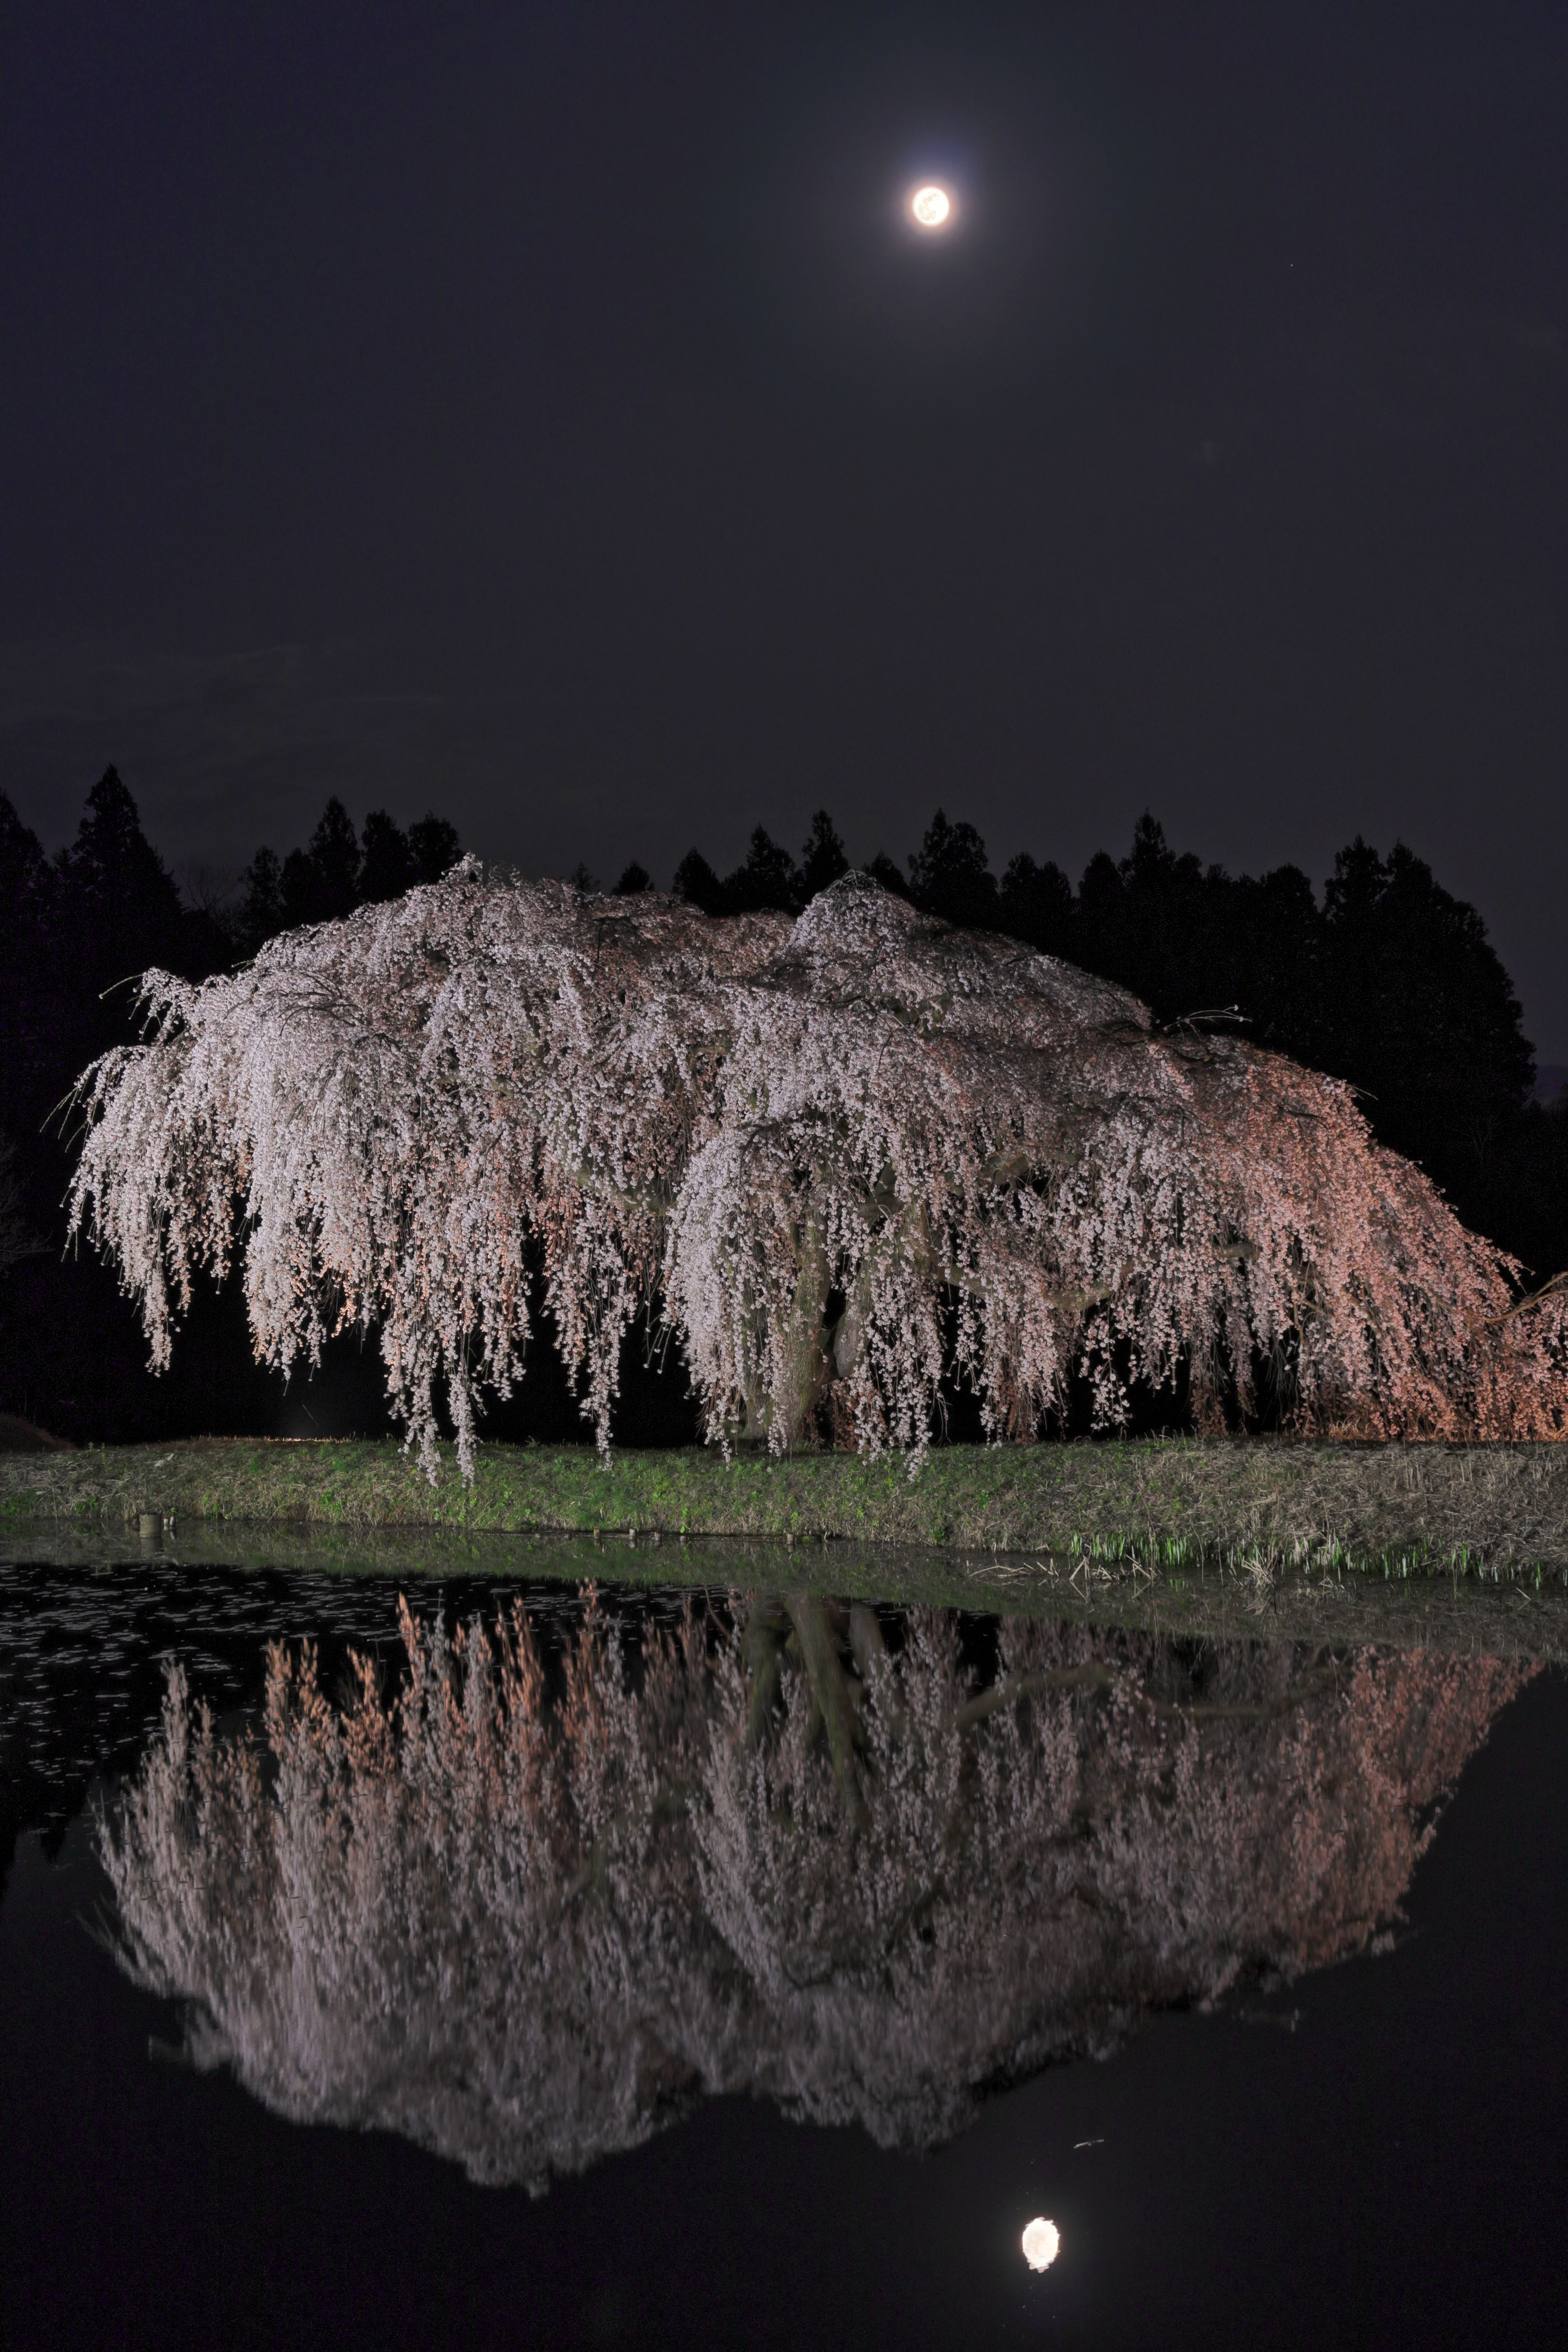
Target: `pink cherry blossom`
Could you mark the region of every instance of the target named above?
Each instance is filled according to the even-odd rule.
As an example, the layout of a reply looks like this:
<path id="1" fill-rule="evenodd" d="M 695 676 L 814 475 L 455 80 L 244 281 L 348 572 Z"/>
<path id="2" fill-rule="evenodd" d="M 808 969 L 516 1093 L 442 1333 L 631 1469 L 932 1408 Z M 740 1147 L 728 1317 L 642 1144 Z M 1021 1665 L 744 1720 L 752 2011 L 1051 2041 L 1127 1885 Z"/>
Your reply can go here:
<path id="1" fill-rule="evenodd" d="M 990 1437 L 1029 1438 L 1062 1409 L 1072 1376 L 1088 1381 L 1098 1426 L 1125 1423 L 1132 1382 L 1166 1387 L 1185 1360 L 1197 1425 L 1216 1428 L 1272 1373 L 1293 1427 L 1362 1436 L 1556 1438 L 1568 1423 L 1564 1299 L 1511 1317 L 1521 1269 L 1461 1224 L 1421 1171 L 1374 1143 L 1347 1087 L 1230 1036 L 1159 1029 L 1127 992 L 1005 939 L 952 930 L 852 874 L 804 912 L 717 920 L 651 893 L 618 900 L 485 871 L 470 858 L 437 886 L 271 941 L 244 971 L 195 987 L 155 971 L 143 978 L 144 1042 L 103 1056 L 78 1086 L 86 1123 L 70 1218 L 116 1261 L 161 1368 L 200 1268 L 221 1276 L 238 1251 L 257 1356 L 286 1370 L 345 1327 L 379 1330 L 389 1397 L 435 1478 L 438 1396 L 445 1395 L 468 1476 L 483 1394 L 507 1395 L 524 1371 L 532 1249 L 557 1339 L 601 1447 L 607 1446 L 622 1338 L 641 1311 L 681 1344 L 711 1441 L 924 1450 L 946 1372 L 973 1383 Z"/>

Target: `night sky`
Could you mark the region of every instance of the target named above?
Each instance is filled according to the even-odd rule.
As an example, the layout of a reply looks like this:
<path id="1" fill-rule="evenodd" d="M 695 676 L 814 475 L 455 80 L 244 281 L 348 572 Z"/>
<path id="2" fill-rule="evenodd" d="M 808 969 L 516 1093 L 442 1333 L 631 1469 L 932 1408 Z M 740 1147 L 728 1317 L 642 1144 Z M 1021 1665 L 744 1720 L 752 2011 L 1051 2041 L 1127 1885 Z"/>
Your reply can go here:
<path id="1" fill-rule="evenodd" d="M 643 860 L 661 884 L 693 841 L 722 869 L 759 820 L 795 848 L 826 802 L 856 856 L 914 848 L 936 803 L 980 825 L 997 866 L 1022 846 L 1077 871 L 1151 805 L 1176 846 L 1249 870 L 1293 859 L 1320 879 L 1342 842 L 1403 836 L 1489 920 L 1542 1060 L 1568 1063 L 1568 963 L 1561 946 L 1568 827 L 1568 14 L 1561 5 L 984 6 L 429 5 L 8 0 L 0 35 L 0 782 L 53 849 L 112 759 L 169 861 L 230 863 L 306 836 L 329 793 L 410 819 L 434 804 L 479 852 L 547 872 Z M 921 240 L 900 206 L 924 176 L 955 189 L 955 227 Z"/>

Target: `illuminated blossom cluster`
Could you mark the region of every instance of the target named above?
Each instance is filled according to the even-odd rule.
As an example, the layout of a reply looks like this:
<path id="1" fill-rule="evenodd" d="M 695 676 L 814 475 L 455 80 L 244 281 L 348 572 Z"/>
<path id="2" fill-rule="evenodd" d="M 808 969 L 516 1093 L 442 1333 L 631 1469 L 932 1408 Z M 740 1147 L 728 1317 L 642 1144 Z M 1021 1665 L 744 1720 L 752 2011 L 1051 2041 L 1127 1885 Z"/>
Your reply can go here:
<path id="1" fill-rule="evenodd" d="M 1166 1387 L 1184 1362 L 1200 1428 L 1276 1381 L 1295 1426 L 1369 1435 L 1560 1435 L 1568 1418 L 1563 1299 L 1510 1317 L 1512 1262 L 1463 1229 L 1420 1171 L 1374 1144 L 1347 1087 L 1229 1036 L 1160 1029 L 1125 992 L 1005 939 L 955 931 L 850 875 L 801 915 L 714 919 L 652 893 L 618 900 L 485 873 L 470 859 L 438 886 L 270 942 L 245 971 L 195 986 L 148 973 L 144 1043 L 103 1057 L 80 1082 L 86 1132 L 71 1199 L 75 1223 L 116 1258 L 162 1365 L 198 1269 L 222 1273 L 238 1248 L 257 1353 L 285 1369 L 345 1325 L 379 1328 L 389 1392 L 434 1475 L 438 1400 L 445 1396 L 468 1473 L 483 1391 L 508 1394 L 522 1370 L 535 1263 L 560 1346 L 601 1444 L 607 1444 L 622 1339 L 639 1312 L 680 1341 L 712 1440 L 921 1449 L 935 1427 L 944 1374 L 973 1384 L 989 1435 L 1032 1435 L 1083 1381 L 1099 1427 L 1124 1421 L 1133 1383 Z"/>
<path id="2" fill-rule="evenodd" d="M 1483 1658 L 1242 1643 L 1208 1645 L 1198 1688 L 1191 1643 L 1016 1619 L 1000 1624 L 997 1680 L 978 1691 L 963 1669 L 956 1618 L 931 1611 L 888 1627 L 870 1611 L 803 1595 L 753 1598 L 716 1641 L 700 1621 L 646 1642 L 634 1676 L 604 1620 L 592 1613 L 552 1679 L 522 1610 L 451 1639 L 405 1618 L 408 1676 L 390 1701 L 367 1660 L 341 1707 L 323 1694 L 313 1654 L 269 1656 L 265 1745 L 217 1733 L 173 1672 L 162 1734 L 100 1842 L 118 1904 L 122 1963 L 143 1986 L 189 2002 L 191 2055 L 229 2065 L 268 2106 L 298 2119 L 398 2129 L 489 2179 L 545 2183 L 643 2139 L 701 2095 L 758 2093 L 803 2120 L 860 2124 L 884 2145 L 932 2146 L 965 2125 L 988 2092 L 1068 2055 L 1111 2051 L 1151 2007 L 1216 2000 L 1258 1970 L 1289 1976 L 1361 1948 L 1393 1921 L 1432 1832 L 1432 1810 L 1533 1667 Z"/>

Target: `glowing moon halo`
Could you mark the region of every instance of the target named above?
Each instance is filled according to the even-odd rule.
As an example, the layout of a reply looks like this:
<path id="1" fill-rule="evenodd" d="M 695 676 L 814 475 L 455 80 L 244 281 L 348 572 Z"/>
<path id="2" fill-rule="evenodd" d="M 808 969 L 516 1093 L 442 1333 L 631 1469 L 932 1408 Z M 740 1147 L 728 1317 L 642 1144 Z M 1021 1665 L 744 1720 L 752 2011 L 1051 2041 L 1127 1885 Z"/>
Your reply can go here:
<path id="1" fill-rule="evenodd" d="M 947 192 L 938 184 L 931 184 L 918 187 L 910 197 L 910 211 L 917 226 L 927 231 L 941 229 L 948 223 L 952 211 L 952 201 Z"/>
<path id="2" fill-rule="evenodd" d="M 1030 2268 L 1037 2272 L 1043 2272 L 1054 2263 L 1059 2251 L 1060 2236 L 1056 2224 L 1048 2219 L 1037 2217 L 1029 2221 L 1022 2234 L 1022 2250 Z"/>

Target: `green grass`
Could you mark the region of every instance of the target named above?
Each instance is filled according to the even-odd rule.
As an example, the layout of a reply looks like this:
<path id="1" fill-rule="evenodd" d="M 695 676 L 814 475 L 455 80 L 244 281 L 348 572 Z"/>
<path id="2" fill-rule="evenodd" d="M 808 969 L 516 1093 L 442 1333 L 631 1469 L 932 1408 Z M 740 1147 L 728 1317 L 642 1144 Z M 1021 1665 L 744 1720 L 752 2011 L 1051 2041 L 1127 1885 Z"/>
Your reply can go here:
<path id="1" fill-rule="evenodd" d="M 903 1458 L 809 1454 L 781 1459 L 695 1450 L 616 1454 L 606 1465 L 588 1447 L 484 1446 L 473 1486 L 464 1487 L 448 1448 L 435 1486 L 395 1442 L 298 1443 L 208 1439 L 167 1445 L 0 1455 L 0 1525 L 133 1526 L 144 1511 L 181 1528 L 192 1520 L 341 1531 L 443 1529 L 458 1534 L 569 1532 L 911 1545 L 995 1553 L 1050 1553 L 1094 1569 L 1157 1570 L 1167 1578 L 1203 1562 L 1329 1570 L 1373 1567 L 1387 1575 L 1568 1573 L 1568 1446 L 1361 1445 L 1263 1439 L 1176 1439 L 933 1449 L 912 1476 Z"/>

